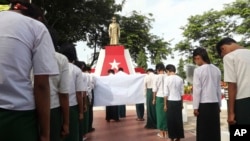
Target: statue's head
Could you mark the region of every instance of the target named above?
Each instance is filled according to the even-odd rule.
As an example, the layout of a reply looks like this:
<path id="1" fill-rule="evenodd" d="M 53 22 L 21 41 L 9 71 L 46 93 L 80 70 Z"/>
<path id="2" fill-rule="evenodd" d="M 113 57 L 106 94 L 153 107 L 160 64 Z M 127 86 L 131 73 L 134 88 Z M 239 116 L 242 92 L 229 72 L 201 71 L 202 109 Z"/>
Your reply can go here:
<path id="1" fill-rule="evenodd" d="M 116 23 L 116 17 L 114 15 L 112 18 L 112 22 L 115 23 Z"/>

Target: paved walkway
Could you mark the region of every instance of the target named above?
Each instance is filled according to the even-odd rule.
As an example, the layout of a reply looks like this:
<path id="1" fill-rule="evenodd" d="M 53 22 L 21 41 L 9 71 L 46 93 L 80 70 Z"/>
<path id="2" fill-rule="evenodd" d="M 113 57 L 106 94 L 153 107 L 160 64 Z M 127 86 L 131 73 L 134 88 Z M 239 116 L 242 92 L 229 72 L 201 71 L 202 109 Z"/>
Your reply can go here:
<path id="1" fill-rule="evenodd" d="M 93 132 L 88 134 L 87 137 L 88 137 L 87 141 L 156 141 L 169 140 L 167 139 L 163 139 L 156 136 L 158 130 L 154 129 L 146 129 L 144 128 L 145 124 L 146 121 L 137 121 L 136 118 L 136 112 L 134 107 L 133 105 L 131 106 L 127 106 L 127 109 L 126 118 L 121 118 L 119 122 L 112 121 L 108 123 L 105 119 L 105 111 L 103 107 L 95 107 L 94 110 L 94 121 L 93 126 L 97 129 Z M 181 140 L 184 141 L 195 141 L 196 127 L 196 117 L 193 116 L 193 111 L 191 108 L 191 103 L 186 101 L 187 109 L 186 117 L 188 122 L 184 122 L 185 138 Z M 221 123 L 222 141 L 227 141 L 229 140 L 228 135 L 228 128 L 226 120 L 226 111 L 224 108 L 221 112 Z"/>

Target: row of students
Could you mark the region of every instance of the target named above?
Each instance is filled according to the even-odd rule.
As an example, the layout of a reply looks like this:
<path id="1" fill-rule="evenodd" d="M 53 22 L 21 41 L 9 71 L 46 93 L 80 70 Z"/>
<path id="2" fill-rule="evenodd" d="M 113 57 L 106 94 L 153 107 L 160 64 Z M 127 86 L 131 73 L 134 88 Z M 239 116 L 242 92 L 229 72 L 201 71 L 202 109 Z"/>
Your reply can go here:
<path id="1" fill-rule="evenodd" d="M 158 137 L 163 138 L 169 138 L 172 140 L 178 141 L 182 138 L 184 138 L 184 131 L 182 117 L 182 98 L 184 86 L 182 78 L 175 74 L 176 70 L 175 66 L 170 64 L 165 67 L 163 63 L 160 63 L 156 65 L 156 71 L 157 75 L 153 75 L 151 71 L 151 76 L 145 77 L 145 82 L 151 78 L 152 81 L 153 79 L 152 88 L 152 94 L 153 92 L 152 99 L 152 105 L 147 104 L 149 108 L 149 114 L 152 114 L 153 109 L 152 108 L 153 105 L 155 105 L 156 117 L 156 121 L 152 122 L 148 121 L 146 125 L 146 127 L 150 128 L 150 125 L 153 129 L 155 125 L 155 123 L 158 130 L 159 128 L 159 132 L 157 135 Z M 147 89 L 148 93 L 147 99 L 151 99 L 150 93 L 151 93 L 150 89 Z M 154 116 L 150 115 L 149 120 L 153 121 L 154 117 Z M 149 83 L 145 83 L 148 86 Z M 146 101 L 149 102 L 151 101 Z"/>
<path id="2" fill-rule="evenodd" d="M 11 3 L 11 11 L 5 11 L 0 13 L 1 19 L 1 40 L 1 60 L 0 64 L 1 68 L 0 77 L 0 92 L 1 96 L 0 103 L 0 115 L 1 119 L 0 126 L 0 140 L 23 141 L 37 141 L 35 140 L 47 141 L 51 140 L 56 141 L 66 140 L 73 141 L 82 141 L 82 132 L 80 128 L 84 110 L 83 108 L 85 95 L 84 94 L 87 90 L 84 84 L 81 70 L 73 64 L 76 59 L 76 54 L 72 53 L 73 47 L 68 44 L 62 46 L 64 55 L 55 52 L 56 42 L 53 43 L 49 32 L 45 26 L 37 19 L 44 18 L 38 8 L 26 1 L 17 0 Z M 31 72 L 34 77 L 29 77 Z M 5 55 L 14 56 L 10 58 Z M 19 54 L 14 55 L 17 51 Z"/>
<path id="3" fill-rule="evenodd" d="M 197 118 L 196 125 L 196 141 L 221 141 L 220 122 L 221 92 L 221 70 L 211 63 L 206 49 L 199 47 L 193 51 L 193 58 L 194 62 L 198 67 L 194 69 L 193 80 L 193 104 L 194 114 Z M 247 108 L 249 104 L 249 88 L 247 85 L 250 69 L 249 60 L 247 56 L 250 54 L 249 50 L 237 44 L 237 42 L 231 38 L 226 37 L 217 43 L 216 48 L 219 55 L 223 57 L 224 69 L 224 78 L 228 85 L 229 98 L 228 109 L 228 125 L 241 124 L 249 125 L 250 112 Z M 162 138 L 166 136 L 166 128 L 168 132 L 169 139 L 178 141 L 184 137 L 182 121 L 181 115 L 182 103 L 180 95 L 184 93 L 180 91 L 183 87 L 183 81 L 175 75 L 174 67 L 169 64 L 166 68 L 168 76 L 164 76 L 164 65 L 161 64 L 156 65 L 156 70 L 158 75 L 154 81 L 152 88 L 154 95 L 153 102 L 151 103 L 156 104 L 157 128 L 161 131 L 157 134 Z M 162 111 L 162 97 L 164 97 L 164 111 L 167 112 L 167 125 L 164 121 L 166 113 Z M 155 122 L 151 125 L 147 121 L 146 127 L 154 126 Z M 150 83 L 145 83 L 148 89 L 146 90 L 150 90 Z M 149 116 L 149 120 L 153 120 L 153 116 Z M 147 93 L 150 94 L 151 90 Z"/>
<path id="4" fill-rule="evenodd" d="M 219 69 L 213 65 L 210 61 L 207 53 L 204 48 L 196 48 L 193 53 L 193 58 L 195 63 L 198 67 L 194 70 L 193 85 L 193 102 L 194 114 L 197 118 L 197 126 L 196 130 L 197 136 L 196 135 L 197 141 L 204 141 L 209 140 L 220 141 L 220 114 L 221 96 L 220 89 L 221 73 Z M 167 65 L 165 69 L 163 64 L 161 63 L 156 65 L 156 71 L 158 75 L 154 78 L 152 89 L 154 95 L 152 104 L 156 104 L 157 129 L 161 130 L 158 134 L 159 137 L 163 138 L 167 136 L 173 141 L 180 141 L 181 138 L 184 138 L 184 133 L 182 117 L 182 103 L 183 105 L 182 96 L 184 93 L 183 89 L 184 87 L 183 83 L 183 79 L 175 74 L 176 68 L 172 65 Z"/>

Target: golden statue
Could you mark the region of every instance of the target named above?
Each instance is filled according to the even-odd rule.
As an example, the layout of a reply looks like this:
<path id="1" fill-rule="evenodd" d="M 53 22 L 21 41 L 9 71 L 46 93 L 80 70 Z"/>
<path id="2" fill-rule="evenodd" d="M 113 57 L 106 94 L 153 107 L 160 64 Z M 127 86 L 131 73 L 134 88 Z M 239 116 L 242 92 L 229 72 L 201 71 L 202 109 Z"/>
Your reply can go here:
<path id="1" fill-rule="evenodd" d="M 112 23 L 110 23 L 109 28 L 110 45 L 115 45 L 119 44 L 120 32 L 120 27 L 118 23 L 116 21 L 116 17 L 112 17 Z"/>

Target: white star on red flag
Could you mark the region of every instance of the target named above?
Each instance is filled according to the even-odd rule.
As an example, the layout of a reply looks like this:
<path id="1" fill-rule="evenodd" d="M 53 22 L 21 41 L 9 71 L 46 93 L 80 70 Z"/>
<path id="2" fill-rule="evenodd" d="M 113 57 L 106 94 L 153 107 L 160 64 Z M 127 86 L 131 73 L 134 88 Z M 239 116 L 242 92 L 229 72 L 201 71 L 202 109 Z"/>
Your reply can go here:
<path id="1" fill-rule="evenodd" d="M 115 58 L 114 61 L 108 64 L 112 65 L 111 66 L 111 70 L 112 69 L 116 68 L 114 69 L 118 70 L 118 65 L 121 63 L 116 62 Z"/>

